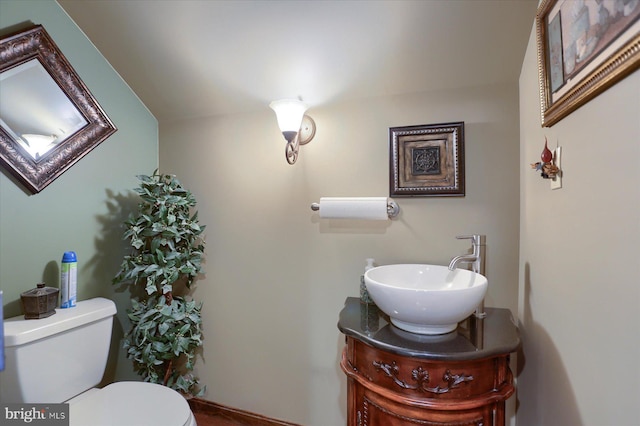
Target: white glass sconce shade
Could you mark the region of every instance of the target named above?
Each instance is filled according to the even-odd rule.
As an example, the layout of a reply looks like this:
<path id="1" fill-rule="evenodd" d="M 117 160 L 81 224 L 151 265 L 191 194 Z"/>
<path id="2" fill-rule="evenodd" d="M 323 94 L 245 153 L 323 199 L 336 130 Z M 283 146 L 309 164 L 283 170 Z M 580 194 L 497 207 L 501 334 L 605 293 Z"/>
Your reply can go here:
<path id="1" fill-rule="evenodd" d="M 304 114 L 308 107 L 302 101 L 295 99 L 285 99 L 271 102 L 269 106 L 273 109 L 276 114 L 278 125 L 281 131 L 287 140 L 290 141 L 296 136 L 300 128 Z"/>

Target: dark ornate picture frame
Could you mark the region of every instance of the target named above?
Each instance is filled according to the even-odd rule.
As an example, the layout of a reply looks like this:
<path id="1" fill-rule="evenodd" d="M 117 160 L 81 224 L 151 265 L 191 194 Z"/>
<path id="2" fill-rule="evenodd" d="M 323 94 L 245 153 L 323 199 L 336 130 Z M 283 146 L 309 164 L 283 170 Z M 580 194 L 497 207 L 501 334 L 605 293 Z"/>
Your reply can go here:
<path id="1" fill-rule="evenodd" d="M 28 191 L 34 194 L 41 191 L 83 157 L 117 130 L 91 93 L 49 35 L 41 25 L 34 25 L 23 31 L 3 37 L 0 41 L 0 73 L 10 70 L 29 61 L 37 60 L 44 69 L 85 120 L 87 124 L 69 136 L 41 157 L 34 158 L 24 150 L 10 130 L 0 125 L 0 165 L 26 187 Z"/>
<path id="2" fill-rule="evenodd" d="M 540 3 L 536 17 L 537 50 L 541 108 L 541 121 L 543 127 L 550 127 L 628 75 L 640 66 L 640 2 L 606 2 L 591 0 L 580 2 L 572 0 L 545 0 Z"/>
<path id="3" fill-rule="evenodd" d="M 390 197 L 437 196 L 465 196 L 464 127 L 464 122 L 451 122 L 451 123 L 395 127 L 389 128 L 390 144 Z"/>

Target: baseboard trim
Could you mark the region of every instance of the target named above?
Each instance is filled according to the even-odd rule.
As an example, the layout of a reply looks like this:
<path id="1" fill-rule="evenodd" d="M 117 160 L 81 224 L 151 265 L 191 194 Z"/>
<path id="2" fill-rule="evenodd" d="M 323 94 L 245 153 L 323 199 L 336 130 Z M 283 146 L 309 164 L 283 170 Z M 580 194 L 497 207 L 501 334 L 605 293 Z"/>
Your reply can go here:
<path id="1" fill-rule="evenodd" d="M 191 398 L 188 401 L 191 408 L 194 413 L 201 413 L 207 415 L 221 417 L 233 421 L 238 421 L 247 426 L 301 426 L 296 424 L 279 420 L 266 417 L 261 415 L 238 409 L 230 407 L 210 401 L 199 398 Z"/>

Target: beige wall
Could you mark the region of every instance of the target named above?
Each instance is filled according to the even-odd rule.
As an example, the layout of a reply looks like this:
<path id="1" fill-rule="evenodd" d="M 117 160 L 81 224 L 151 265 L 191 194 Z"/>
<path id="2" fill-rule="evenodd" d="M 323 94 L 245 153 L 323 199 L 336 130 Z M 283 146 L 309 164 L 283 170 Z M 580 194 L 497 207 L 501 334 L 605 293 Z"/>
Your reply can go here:
<path id="1" fill-rule="evenodd" d="M 426 262 L 445 264 L 455 255 L 467 252 L 468 242 L 455 240 L 455 235 L 475 233 L 487 234 L 487 273 L 490 283 L 487 305 L 511 308 L 515 315 L 517 304 L 518 216 L 518 117 L 517 82 L 493 87 L 467 88 L 314 107 L 309 111 L 318 128 L 314 141 L 303 147 L 298 163 L 290 167 L 284 159 L 284 143 L 271 110 L 265 105 L 263 110 L 249 114 L 184 121 L 160 126 L 160 162 L 162 171 L 175 173 L 198 197 L 201 222 L 207 225 L 206 278 L 198 282 L 195 297 L 204 302 L 204 360 L 197 364 L 197 373 L 209 389 L 207 399 L 258 413 L 311 426 L 340 426 L 345 424 L 346 380 L 338 365 L 344 339 L 335 325 L 346 297 L 358 295 L 359 279 L 367 257 L 374 257 L 378 264 L 401 262 Z M 466 198 L 396 198 L 402 213 L 397 220 L 382 223 L 320 220 L 308 207 L 322 196 L 388 196 L 388 127 L 466 121 Z"/>
<path id="2" fill-rule="evenodd" d="M 532 31 L 520 79 L 521 184 L 519 310 L 525 357 L 518 380 L 519 410 L 517 420 L 518 426 L 555 425 L 639 425 L 640 377 L 638 365 L 640 348 L 638 311 L 640 307 L 639 263 L 640 247 L 640 70 L 633 74 L 550 128 L 541 129 L 534 34 Z M 551 147 L 562 146 L 563 188 L 555 191 L 526 165 L 538 161 L 546 135 Z"/>

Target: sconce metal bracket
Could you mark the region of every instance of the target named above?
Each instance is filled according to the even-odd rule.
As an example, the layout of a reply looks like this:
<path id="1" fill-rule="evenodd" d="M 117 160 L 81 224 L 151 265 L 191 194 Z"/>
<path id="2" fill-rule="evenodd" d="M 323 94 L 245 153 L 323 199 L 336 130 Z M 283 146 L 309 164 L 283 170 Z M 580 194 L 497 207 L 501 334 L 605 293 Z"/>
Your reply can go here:
<path id="1" fill-rule="evenodd" d="M 312 140 L 315 135 L 316 131 L 316 127 L 315 122 L 310 116 L 304 115 L 302 120 L 300 129 L 298 134 L 299 144 L 304 145 L 308 143 Z"/>
<path id="2" fill-rule="evenodd" d="M 299 131 L 293 139 L 288 141 L 285 148 L 285 156 L 288 163 L 292 166 L 297 160 L 299 150 L 299 146 L 309 143 L 315 135 L 316 129 L 315 121 L 307 115 L 304 115 L 301 124 Z"/>

